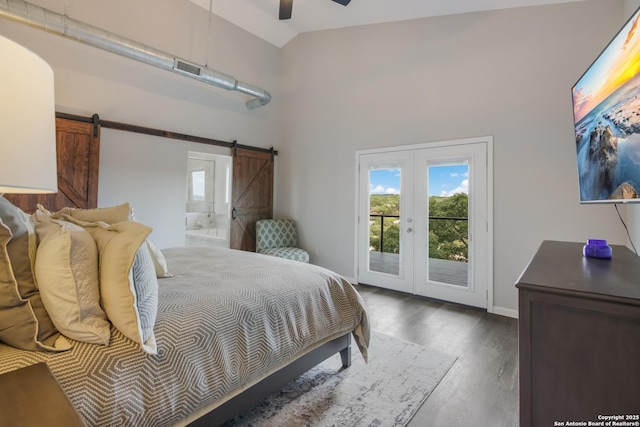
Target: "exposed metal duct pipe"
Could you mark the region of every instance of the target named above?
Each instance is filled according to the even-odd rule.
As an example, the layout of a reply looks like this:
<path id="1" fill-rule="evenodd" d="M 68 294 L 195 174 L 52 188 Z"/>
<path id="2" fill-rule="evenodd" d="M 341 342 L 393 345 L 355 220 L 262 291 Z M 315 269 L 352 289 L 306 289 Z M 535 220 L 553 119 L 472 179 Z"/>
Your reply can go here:
<path id="1" fill-rule="evenodd" d="M 146 45 L 125 38 L 115 34 L 21 0 L 0 0 L 0 16 L 16 22 L 24 24 L 59 35 L 135 60 L 189 77 L 228 90 L 235 90 L 256 97 L 246 102 L 247 108 L 252 109 L 268 104 L 272 97 L 266 90 L 238 81 L 232 76 L 202 66 L 196 65 Z"/>

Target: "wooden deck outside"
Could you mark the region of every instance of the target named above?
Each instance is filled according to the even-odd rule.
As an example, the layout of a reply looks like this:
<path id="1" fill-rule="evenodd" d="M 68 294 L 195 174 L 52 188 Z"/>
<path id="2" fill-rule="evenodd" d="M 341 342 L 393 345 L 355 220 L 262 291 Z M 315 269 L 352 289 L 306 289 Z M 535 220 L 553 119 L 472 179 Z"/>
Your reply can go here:
<path id="1" fill-rule="evenodd" d="M 429 280 L 444 283 L 467 287 L 468 285 L 468 263 L 455 261 L 429 258 Z M 399 275 L 399 254 L 386 253 L 370 251 L 370 270 L 395 275 Z"/>

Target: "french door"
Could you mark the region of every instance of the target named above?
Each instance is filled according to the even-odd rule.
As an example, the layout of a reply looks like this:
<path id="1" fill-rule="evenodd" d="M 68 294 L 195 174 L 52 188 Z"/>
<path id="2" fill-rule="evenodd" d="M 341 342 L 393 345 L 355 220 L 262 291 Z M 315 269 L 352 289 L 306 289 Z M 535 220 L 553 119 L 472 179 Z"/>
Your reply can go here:
<path id="1" fill-rule="evenodd" d="M 358 282 L 424 296 L 483 308 L 487 308 L 487 289 L 490 259 L 488 185 L 488 151 L 489 139 L 456 141 L 387 151 L 359 153 Z"/>

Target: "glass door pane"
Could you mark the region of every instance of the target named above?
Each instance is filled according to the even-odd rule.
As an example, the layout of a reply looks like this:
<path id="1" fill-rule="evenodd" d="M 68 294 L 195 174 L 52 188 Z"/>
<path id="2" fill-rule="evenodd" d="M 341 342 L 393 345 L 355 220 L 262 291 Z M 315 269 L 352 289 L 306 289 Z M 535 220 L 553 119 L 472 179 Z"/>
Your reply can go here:
<path id="1" fill-rule="evenodd" d="M 487 166 L 488 162 L 486 141 L 465 144 L 453 144 L 416 150 L 415 183 L 416 192 L 415 211 L 415 294 L 482 308 L 487 307 L 487 239 L 489 228 L 487 217 Z"/>
<path id="2" fill-rule="evenodd" d="M 401 198 L 400 191 L 401 169 L 397 167 L 378 168 L 372 167 L 369 172 L 369 270 L 398 276 L 400 261 L 400 208 Z"/>
<path id="3" fill-rule="evenodd" d="M 469 180 L 469 164 L 467 160 L 454 163 L 440 164 L 436 163 L 428 165 L 428 260 L 427 264 L 429 281 L 468 288 L 469 266 L 469 198 L 468 194 Z"/>
<path id="4" fill-rule="evenodd" d="M 362 283 L 405 292 L 413 292 L 413 235 L 412 231 L 413 193 L 413 153 L 409 151 L 390 152 L 359 155 L 358 161 L 359 175 L 358 184 L 359 188 L 358 231 L 358 281 Z"/>

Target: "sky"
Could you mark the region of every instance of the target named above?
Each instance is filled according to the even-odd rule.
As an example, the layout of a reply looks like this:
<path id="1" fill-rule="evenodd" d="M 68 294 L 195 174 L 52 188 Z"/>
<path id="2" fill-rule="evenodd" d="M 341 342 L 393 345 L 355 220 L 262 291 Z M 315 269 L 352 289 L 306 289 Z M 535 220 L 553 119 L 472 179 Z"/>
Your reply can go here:
<path id="1" fill-rule="evenodd" d="M 468 193 L 468 164 L 457 165 L 430 166 L 428 185 L 429 196 L 450 196 L 457 193 Z M 370 194 L 400 194 L 400 169 L 377 169 L 370 172 Z"/>
<path id="2" fill-rule="evenodd" d="M 640 69 L 640 32 L 638 31 L 639 11 L 625 25 L 576 84 L 573 90 L 574 114 L 576 124 L 595 107 L 623 84 L 636 75 Z"/>

